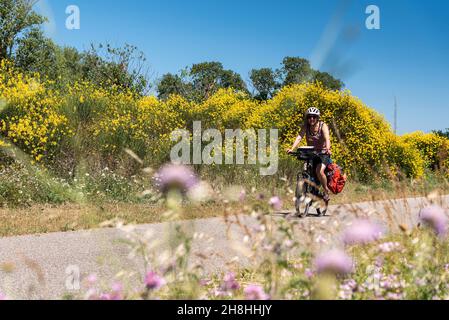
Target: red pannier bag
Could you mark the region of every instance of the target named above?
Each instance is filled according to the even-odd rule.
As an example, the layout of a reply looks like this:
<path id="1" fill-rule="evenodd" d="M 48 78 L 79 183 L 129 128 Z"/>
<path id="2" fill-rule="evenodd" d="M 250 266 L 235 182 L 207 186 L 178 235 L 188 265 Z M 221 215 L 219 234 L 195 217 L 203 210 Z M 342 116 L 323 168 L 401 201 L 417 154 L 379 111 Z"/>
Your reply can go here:
<path id="1" fill-rule="evenodd" d="M 334 163 L 332 163 L 327 166 L 326 170 L 326 174 L 328 183 L 328 187 L 331 192 L 335 194 L 338 194 L 342 192 L 345 186 L 347 179 L 347 178 L 346 174 L 343 174 L 341 167 Z"/>

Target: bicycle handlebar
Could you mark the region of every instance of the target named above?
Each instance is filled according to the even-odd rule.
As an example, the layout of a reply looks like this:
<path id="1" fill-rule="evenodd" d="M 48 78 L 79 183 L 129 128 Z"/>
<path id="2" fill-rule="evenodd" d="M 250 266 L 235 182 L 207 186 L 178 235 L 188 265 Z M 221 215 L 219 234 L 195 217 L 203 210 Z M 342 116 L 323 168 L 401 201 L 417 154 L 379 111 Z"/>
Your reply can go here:
<path id="1" fill-rule="evenodd" d="M 297 158 L 301 158 L 301 160 L 305 160 L 305 159 L 310 157 L 311 156 L 315 156 L 326 155 L 326 153 L 315 151 L 313 150 L 305 152 L 302 152 L 298 150 L 297 151 L 289 153 L 288 153 L 289 155 Z"/>
<path id="2" fill-rule="evenodd" d="M 292 156 L 297 156 L 310 154 L 317 155 L 323 155 L 326 153 L 314 151 L 303 152 L 299 151 L 297 151 L 293 152 L 287 153 Z"/>

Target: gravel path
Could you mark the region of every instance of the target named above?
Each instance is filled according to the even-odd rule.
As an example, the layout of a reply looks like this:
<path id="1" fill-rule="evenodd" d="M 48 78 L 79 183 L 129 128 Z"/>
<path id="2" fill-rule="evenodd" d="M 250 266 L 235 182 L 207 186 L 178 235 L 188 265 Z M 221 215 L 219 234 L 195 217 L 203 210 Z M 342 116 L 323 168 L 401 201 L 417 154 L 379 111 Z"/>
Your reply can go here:
<path id="1" fill-rule="evenodd" d="M 90 274 L 96 274 L 99 279 L 111 279 L 123 269 L 134 270 L 137 280 L 143 273 L 144 266 L 142 258 L 130 254 L 130 246 L 124 240 L 130 232 L 120 229 L 97 229 L 93 230 L 0 238 L 0 271 L 0 292 L 6 293 L 8 297 L 19 299 L 57 299 L 68 293 L 77 295 L 76 281 L 71 281 L 78 278 L 83 279 Z M 410 226 L 416 224 L 420 208 L 429 204 L 429 200 L 424 198 L 412 198 L 410 199 L 331 206 L 329 216 L 320 218 L 310 217 L 303 219 L 291 219 L 297 223 L 297 238 L 314 251 L 336 244 L 342 227 L 352 220 L 355 215 L 368 215 L 389 227 L 392 221 Z M 191 234 L 196 234 L 193 244 L 193 252 L 198 253 L 191 256 L 191 262 L 201 264 L 207 273 L 223 270 L 227 264 L 237 261 L 243 265 L 250 263 L 241 249 L 245 233 L 244 228 L 235 224 L 226 223 L 223 218 L 212 218 L 180 222 L 181 227 Z M 135 226 L 135 233 L 157 241 L 151 251 L 157 254 L 161 254 L 174 245 L 170 235 L 174 234 L 174 225 L 167 223 Z M 248 216 L 238 216 L 242 226 L 249 228 L 257 226 L 256 218 Z M 446 209 L 449 207 L 449 195 L 434 200 Z M 271 215 L 272 220 L 286 219 L 287 212 Z M 235 221 L 237 216 L 230 219 Z"/>

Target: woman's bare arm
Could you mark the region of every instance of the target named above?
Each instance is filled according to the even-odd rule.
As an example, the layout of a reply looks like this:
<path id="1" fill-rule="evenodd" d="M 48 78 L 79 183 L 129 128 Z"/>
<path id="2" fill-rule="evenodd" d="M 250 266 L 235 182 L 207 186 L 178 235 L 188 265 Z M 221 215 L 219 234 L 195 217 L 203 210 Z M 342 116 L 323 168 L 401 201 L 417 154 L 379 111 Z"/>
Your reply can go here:
<path id="1" fill-rule="evenodd" d="M 327 124 L 323 124 L 323 128 L 322 129 L 325 140 L 325 144 L 327 153 L 330 155 L 331 154 L 331 150 L 330 133 L 329 128 Z"/>
<path id="2" fill-rule="evenodd" d="M 301 131 L 293 145 L 291 149 L 288 150 L 288 153 L 293 152 L 295 151 L 301 142 L 305 134 L 305 127 L 302 127 Z"/>

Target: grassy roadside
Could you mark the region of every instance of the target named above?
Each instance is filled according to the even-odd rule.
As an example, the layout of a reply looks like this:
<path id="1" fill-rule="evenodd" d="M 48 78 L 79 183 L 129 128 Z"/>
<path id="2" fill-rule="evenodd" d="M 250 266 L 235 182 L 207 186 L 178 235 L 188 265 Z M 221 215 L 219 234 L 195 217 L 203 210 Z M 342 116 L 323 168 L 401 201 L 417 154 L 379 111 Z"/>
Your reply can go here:
<path id="1" fill-rule="evenodd" d="M 35 205 L 24 208 L 0 208 L 0 237 L 56 232 L 60 232 L 112 227 L 118 222 L 129 224 L 159 223 L 167 220 L 164 214 L 166 210 L 164 204 L 137 204 L 133 203 L 99 204 L 91 204 Z M 347 187 L 343 193 L 332 198 L 331 204 L 341 204 L 368 201 L 377 201 L 413 197 L 426 196 L 431 192 L 437 192 L 441 194 L 449 194 L 449 186 L 447 182 L 427 180 L 418 183 L 404 183 L 388 184 L 384 183 L 367 185 L 356 183 L 348 183 Z M 293 186 L 286 184 L 284 188 L 262 193 L 254 192 L 247 195 L 247 202 L 244 207 L 239 203 L 225 203 L 221 201 L 214 201 L 203 204 L 188 204 L 183 209 L 183 215 L 178 219 L 196 219 L 222 216 L 226 213 L 244 213 L 247 205 L 255 201 L 258 196 L 262 194 L 265 202 L 274 194 L 281 196 L 284 209 L 293 209 Z"/>

